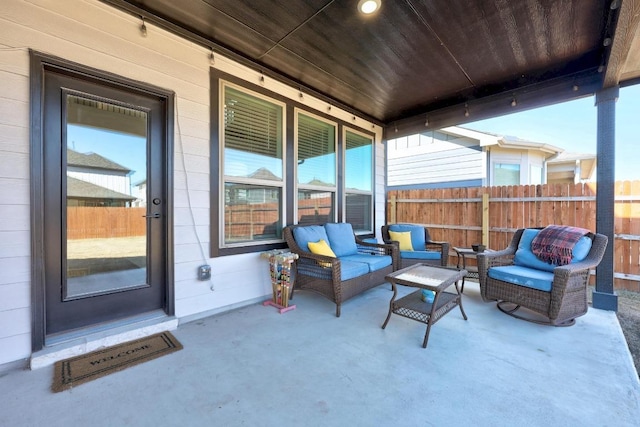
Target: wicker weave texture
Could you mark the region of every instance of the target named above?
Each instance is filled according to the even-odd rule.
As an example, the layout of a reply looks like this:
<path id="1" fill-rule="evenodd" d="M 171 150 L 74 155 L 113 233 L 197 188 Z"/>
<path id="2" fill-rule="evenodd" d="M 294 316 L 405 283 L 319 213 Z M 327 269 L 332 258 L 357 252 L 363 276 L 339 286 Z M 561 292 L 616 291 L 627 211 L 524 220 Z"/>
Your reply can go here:
<path id="1" fill-rule="evenodd" d="M 293 234 L 293 230 L 302 225 L 289 225 L 282 230 L 290 251 L 297 254 L 299 258 L 295 264 L 295 270 L 294 289 L 309 290 L 322 295 L 336 304 L 336 316 L 340 317 L 342 303 L 347 300 L 367 290 L 384 283 L 386 275 L 398 269 L 400 264 L 399 251 L 397 245 L 389 244 L 379 244 L 360 241 L 354 234 L 359 253 L 375 256 L 382 255 L 390 255 L 392 259 L 392 265 L 346 281 L 341 281 L 341 264 L 339 259 L 311 253 L 301 249 L 295 240 Z"/>
<path id="2" fill-rule="evenodd" d="M 597 266 L 603 258 L 607 243 L 607 237 L 601 234 L 588 234 L 592 241 L 592 247 L 586 258 L 582 261 L 554 268 L 554 279 L 551 292 L 542 291 L 494 279 L 488 276 L 489 269 L 496 266 L 513 265 L 514 256 L 524 229 L 518 229 L 507 249 L 495 252 L 478 254 L 478 265 L 481 294 L 484 301 L 509 302 L 526 308 L 546 317 L 550 325 L 561 325 L 587 313 L 587 290 L 589 278 L 589 271 Z"/>
<path id="3" fill-rule="evenodd" d="M 432 241 L 427 227 L 424 226 L 426 250 L 440 251 L 441 255 L 439 260 L 409 259 L 401 258 L 401 268 L 405 268 L 417 264 L 428 264 L 447 267 L 448 261 L 448 257 L 450 245 L 448 242 Z M 385 225 L 380 228 L 384 243 L 392 243 L 398 245 L 398 243 L 391 240 L 389 232 L 389 225 Z"/>

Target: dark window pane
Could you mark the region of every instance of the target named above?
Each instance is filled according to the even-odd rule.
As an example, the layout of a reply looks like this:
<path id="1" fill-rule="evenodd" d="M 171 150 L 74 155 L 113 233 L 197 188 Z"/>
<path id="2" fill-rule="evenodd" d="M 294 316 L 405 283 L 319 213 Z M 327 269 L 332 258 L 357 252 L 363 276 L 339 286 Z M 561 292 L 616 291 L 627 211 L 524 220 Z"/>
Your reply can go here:
<path id="1" fill-rule="evenodd" d="M 225 225 L 224 233 L 225 237 L 225 244 L 229 244 L 262 240 L 282 239 L 282 215 L 281 206 L 282 192 L 281 188 L 243 184 L 225 183 L 225 211 L 224 215 Z"/>
<path id="2" fill-rule="evenodd" d="M 298 190 L 298 224 L 306 225 L 321 224 L 334 221 L 334 193 L 321 191 L 309 190 Z"/>
<path id="3" fill-rule="evenodd" d="M 355 232 L 368 232 L 372 231 L 372 195 L 354 194 L 346 194 L 346 222 L 351 224 Z"/>

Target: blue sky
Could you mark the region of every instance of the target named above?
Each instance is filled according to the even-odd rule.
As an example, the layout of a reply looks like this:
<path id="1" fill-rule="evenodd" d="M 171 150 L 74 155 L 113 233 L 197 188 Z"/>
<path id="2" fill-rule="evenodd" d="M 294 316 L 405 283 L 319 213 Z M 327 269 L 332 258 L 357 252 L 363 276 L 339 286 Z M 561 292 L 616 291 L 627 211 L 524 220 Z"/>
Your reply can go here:
<path id="1" fill-rule="evenodd" d="M 597 110 L 594 96 L 537 109 L 520 112 L 500 117 L 464 124 L 463 127 L 497 134 L 513 136 L 531 141 L 545 143 L 562 148 L 569 152 L 587 153 L 596 154 L 597 144 Z M 640 158 L 640 84 L 626 88 L 622 88 L 616 106 L 616 151 L 615 156 L 616 180 L 640 180 L 640 171 L 636 159 Z"/>
<path id="2" fill-rule="evenodd" d="M 85 153 L 93 152 L 134 171 L 131 177 L 131 184 L 135 184 L 142 180 L 146 179 L 146 142 L 144 138 L 137 136 L 114 132 L 107 131 L 103 129 L 74 125 L 68 125 L 67 130 L 67 143 L 68 147 L 81 153 Z"/>

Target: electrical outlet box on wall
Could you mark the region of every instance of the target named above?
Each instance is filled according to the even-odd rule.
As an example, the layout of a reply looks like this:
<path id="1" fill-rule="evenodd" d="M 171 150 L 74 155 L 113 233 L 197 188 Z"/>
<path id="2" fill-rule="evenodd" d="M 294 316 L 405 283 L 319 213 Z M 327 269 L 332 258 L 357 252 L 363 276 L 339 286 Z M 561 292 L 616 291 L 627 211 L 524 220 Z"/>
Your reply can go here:
<path id="1" fill-rule="evenodd" d="M 198 280 L 202 281 L 209 280 L 211 277 L 211 266 L 207 265 L 203 265 L 199 267 L 198 268 Z"/>

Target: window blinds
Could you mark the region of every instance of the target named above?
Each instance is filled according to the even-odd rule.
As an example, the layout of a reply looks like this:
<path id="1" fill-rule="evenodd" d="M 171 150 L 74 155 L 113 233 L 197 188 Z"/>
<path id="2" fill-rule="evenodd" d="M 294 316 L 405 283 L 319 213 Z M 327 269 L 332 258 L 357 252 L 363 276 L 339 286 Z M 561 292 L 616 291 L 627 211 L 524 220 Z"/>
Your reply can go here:
<path id="1" fill-rule="evenodd" d="M 372 142 L 371 138 L 347 131 L 346 134 L 346 150 L 354 149 L 359 147 L 366 146 L 371 146 Z"/>
<path id="2" fill-rule="evenodd" d="M 335 152 L 335 126 L 329 123 L 324 122 L 302 114 L 298 114 L 298 160 L 304 160 L 325 155 L 330 154 Z"/>
<path id="3" fill-rule="evenodd" d="M 226 149 L 233 149 L 274 158 L 282 158 L 282 139 L 283 111 L 282 107 L 230 87 L 225 87 L 224 118 L 225 131 L 224 129 L 225 145 Z"/>

